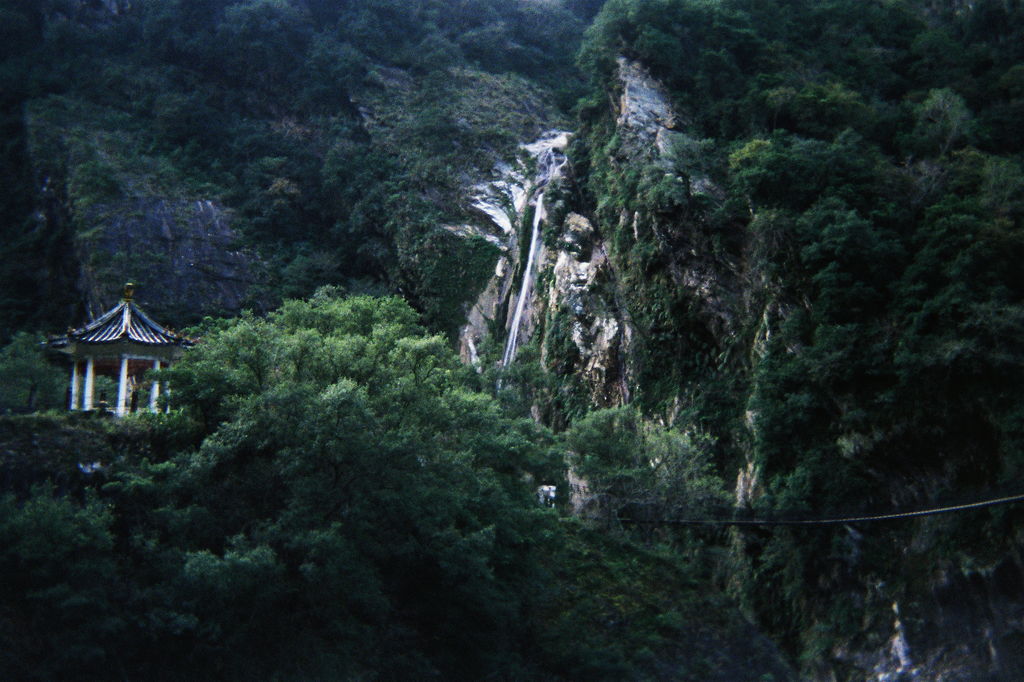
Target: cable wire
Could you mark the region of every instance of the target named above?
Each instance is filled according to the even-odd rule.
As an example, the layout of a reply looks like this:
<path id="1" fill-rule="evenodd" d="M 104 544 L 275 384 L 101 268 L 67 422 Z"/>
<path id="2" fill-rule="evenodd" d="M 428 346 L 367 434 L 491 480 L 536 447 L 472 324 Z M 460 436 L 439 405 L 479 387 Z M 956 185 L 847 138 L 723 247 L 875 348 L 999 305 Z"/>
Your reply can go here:
<path id="1" fill-rule="evenodd" d="M 619 522 L 630 523 L 660 523 L 676 525 L 758 526 L 786 525 L 795 526 L 821 526 L 894 520 L 956 512 L 1024 501 L 1024 494 L 1009 496 L 956 505 L 904 512 L 896 512 L 883 514 L 814 519 L 758 519 L 724 518 L 639 520 L 620 517 Z"/>

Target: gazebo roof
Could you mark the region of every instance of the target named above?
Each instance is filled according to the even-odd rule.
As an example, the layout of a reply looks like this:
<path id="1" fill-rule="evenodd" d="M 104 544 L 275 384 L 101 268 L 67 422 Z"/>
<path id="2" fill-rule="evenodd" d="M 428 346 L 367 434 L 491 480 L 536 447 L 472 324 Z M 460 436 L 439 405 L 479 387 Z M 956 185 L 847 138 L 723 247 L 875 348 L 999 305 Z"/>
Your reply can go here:
<path id="1" fill-rule="evenodd" d="M 96 345 L 104 345 L 124 343 L 134 343 L 147 346 L 162 347 L 174 346 L 184 348 L 194 345 L 193 341 L 160 325 L 147 316 L 132 300 L 134 286 L 130 284 L 125 287 L 125 296 L 118 305 L 83 327 L 71 330 L 64 336 L 52 339 L 49 343 L 50 348 L 61 349 L 73 344 Z"/>

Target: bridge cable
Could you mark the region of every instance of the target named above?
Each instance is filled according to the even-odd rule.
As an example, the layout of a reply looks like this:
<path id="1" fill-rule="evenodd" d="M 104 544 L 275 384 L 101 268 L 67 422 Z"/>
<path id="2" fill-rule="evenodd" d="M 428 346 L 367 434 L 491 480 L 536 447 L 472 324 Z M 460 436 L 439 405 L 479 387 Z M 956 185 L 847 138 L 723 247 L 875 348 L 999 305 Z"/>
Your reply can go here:
<path id="1" fill-rule="evenodd" d="M 675 525 L 761 526 L 781 525 L 800 526 L 815 526 L 840 525 L 854 523 L 886 521 L 956 512 L 1024 501 L 1024 494 L 1010 496 L 963 504 L 896 513 L 815 519 L 742 519 L 738 518 L 698 519 L 664 519 L 651 521 L 620 518 L 619 522 L 640 524 L 651 523 L 661 523 Z"/>

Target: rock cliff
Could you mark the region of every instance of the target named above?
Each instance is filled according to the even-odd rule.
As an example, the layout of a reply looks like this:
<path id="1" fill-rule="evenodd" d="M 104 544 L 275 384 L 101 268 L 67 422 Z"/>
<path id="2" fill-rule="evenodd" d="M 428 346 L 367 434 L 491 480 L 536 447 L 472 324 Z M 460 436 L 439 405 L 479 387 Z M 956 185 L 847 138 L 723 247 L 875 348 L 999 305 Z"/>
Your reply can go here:
<path id="1" fill-rule="evenodd" d="M 607 268 L 620 309 L 635 326 L 624 339 L 641 339 L 624 345 L 633 355 L 623 376 L 630 387 L 620 397 L 651 390 L 659 378 L 643 365 L 642 349 L 657 332 L 669 335 L 660 352 L 706 354 L 716 369 L 697 363 L 680 373 L 665 398 L 672 402 L 666 418 L 686 420 L 684 409 L 695 396 L 715 390 L 715 377 L 727 374 L 756 390 L 757 369 L 773 336 L 793 314 L 806 312 L 808 304 L 757 265 L 765 234 L 713 217 L 726 197 L 720 182 L 722 150 L 692 133 L 685 114 L 676 111 L 666 89 L 639 63 L 619 58 L 614 134 L 619 141 L 603 159 L 605 176 L 632 190 L 617 210 L 596 210 L 594 229 L 612 243 L 585 264 L 560 253 L 553 286 L 576 316 L 588 308 L 593 320 L 602 320 L 598 308 L 578 292 L 595 280 L 593 269 Z M 909 522 L 900 527 L 858 527 L 802 535 L 790 545 L 778 540 L 785 532 L 774 532 L 776 546 L 791 546 L 795 558 L 786 564 L 805 573 L 805 589 L 794 612 L 804 619 L 802 651 L 814 650 L 817 629 L 836 627 L 830 650 L 817 652 L 803 668 L 803 676 L 815 679 L 1016 679 L 1022 675 L 1021 643 L 1024 639 L 1024 588 L 1019 531 L 1006 521 L 1005 532 L 974 543 L 968 527 L 1003 528 L 1000 513 L 975 512 L 973 517 L 942 517 Z M 747 586 L 737 591 L 757 619 L 770 623 L 771 617 L 762 610 L 773 579 L 756 572 L 764 540 L 757 532 L 736 532 L 731 582 Z M 720 464 L 734 468 L 736 505 L 749 507 L 769 491 L 752 448 L 744 444 L 758 440 L 759 415 L 748 408 L 742 430 L 714 435 L 730 440 L 744 458 Z M 908 491 L 920 487 L 918 499 L 927 499 L 952 484 L 939 476 L 925 483 L 895 472 L 875 472 L 884 498 L 897 507 Z M 655 296 L 676 296 L 688 322 L 685 328 L 665 328 L 645 310 Z M 588 335 L 584 324 L 573 327 L 581 360 L 603 352 L 611 325 Z M 666 275 L 671 283 L 656 290 L 646 287 L 650 280 Z M 627 176 L 638 171 L 647 177 L 630 187 Z M 827 560 L 808 547 L 833 547 Z M 567 234 L 580 234 L 581 219 L 573 219 Z M 655 249 L 655 257 L 637 258 L 641 249 Z M 848 612 L 849 620 L 837 627 L 837 612 Z M 592 403 L 606 404 L 592 392 Z M 961 548 L 951 557 L 948 547 Z"/>
<path id="2" fill-rule="evenodd" d="M 546 295 L 533 297 L 524 318 L 523 341 L 540 329 L 541 362 L 547 369 L 572 384 L 573 400 L 604 407 L 629 403 L 643 360 L 634 345 L 634 310 L 644 304 L 631 253 L 619 245 L 609 248 L 606 237 L 624 234 L 636 243 L 652 241 L 673 282 L 708 339 L 719 339 L 724 347 L 736 333 L 743 304 L 739 282 L 739 265 L 725 258 L 705 224 L 708 207 L 720 202 L 723 194 L 701 163 L 702 142 L 686 132 L 686 118 L 677 113 L 664 87 L 641 65 L 623 58 L 618 61 L 619 84 L 615 133 L 619 142 L 609 161 L 619 172 L 641 170 L 659 184 L 666 185 L 687 216 L 684 222 L 677 221 L 678 214 L 654 215 L 625 207 L 616 212 L 600 211 L 591 218 L 571 212 L 572 172 L 560 183 L 565 192 L 553 192 L 549 219 L 544 226 L 544 243 L 538 258 L 538 279 L 548 283 Z M 522 271 L 524 220 L 536 183 L 523 163 L 497 166 L 492 180 L 475 186 L 471 206 L 486 217 L 481 226 L 453 226 L 448 229 L 460 234 L 481 236 L 503 245 L 494 275 L 471 309 L 459 339 L 463 359 L 477 364 L 485 339 L 504 335 L 511 320 L 513 283 Z M 539 150 L 526 148 L 525 158 L 535 158 Z"/>
<path id="3" fill-rule="evenodd" d="M 563 368 L 579 377 L 585 386 L 590 403 L 601 408 L 627 404 L 630 399 L 630 382 L 628 358 L 634 330 L 624 312 L 617 308 L 614 296 L 614 274 L 609 263 L 605 246 L 588 220 L 579 214 L 570 213 L 563 222 L 547 297 L 542 303 L 547 308 L 549 320 L 541 361 L 544 366 L 550 367 L 564 362 L 566 357 L 575 358 L 572 368 Z M 566 354 L 565 342 L 569 340 L 574 348 Z M 568 339 L 556 339 L 557 333 L 568 334 Z"/>
<path id="4" fill-rule="evenodd" d="M 622 141 L 610 161 L 621 170 L 643 168 L 667 195 L 660 213 L 624 210 L 619 213 L 617 231 L 630 231 L 635 241 L 651 237 L 666 260 L 673 281 L 701 311 L 702 320 L 713 337 L 724 343 L 737 332 L 739 312 L 739 265 L 716 244 L 708 223 L 708 214 L 725 196 L 703 164 L 702 147 L 707 145 L 687 132 L 687 119 L 676 111 L 665 88 L 640 64 L 619 57 L 618 83 L 621 90 L 616 121 L 616 131 Z"/>
<path id="5" fill-rule="evenodd" d="M 609 126 L 589 149 L 573 149 L 570 158 L 589 164 L 590 182 L 599 186 L 597 205 L 582 204 L 567 190 L 546 229 L 539 278 L 546 293 L 533 299 L 529 316 L 540 351 L 535 360 L 555 385 L 537 400 L 548 401 L 535 414 L 558 424 L 581 406 L 617 406 L 638 399 L 667 422 L 691 429 L 695 405 L 717 399 L 726 381 L 733 391 L 749 391 L 732 430 L 713 433 L 726 446 L 718 468 L 735 481 L 736 506 L 757 507 L 773 492 L 754 449 L 764 422 L 751 400 L 774 338 L 792 316 L 807 314 L 810 304 L 761 265 L 771 230 L 750 230 L 725 203 L 723 150 L 698 136 L 662 86 L 641 64 L 620 58 Z M 860 526 L 792 533 L 785 530 L 735 531 L 720 579 L 764 627 L 772 629 L 772 604 L 784 600 L 793 610 L 783 628 L 800 631 L 800 641 L 788 643 L 790 652 L 803 652 L 802 677 L 822 680 L 1015 679 L 1022 676 L 1021 644 L 1024 639 L 1024 576 L 1019 533 L 1000 513 L 972 512 L 973 516 L 935 517 L 889 526 Z M 500 321 L 507 310 L 518 249 L 511 243 L 477 306 L 464 338 L 463 356 L 478 362 L 476 350 L 488 333 L 501 333 Z M 926 482 L 900 471 L 874 471 L 878 503 L 896 508 L 932 498 L 953 485 L 940 474 Z M 799 577 L 803 592 L 781 596 L 778 578 L 765 572 L 766 552 L 787 554 L 784 564 Z M 970 527 L 1006 528 L 975 543 Z M 806 349 L 792 344 L 785 352 L 799 356 Z M 772 220 L 751 211 L 753 221 Z M 510 219 L 511 232 L 524 222 Z M 851 441 L 845 451 L 852 453 L 859 447 Z M 505 205 L 515 204 L 513 191 Z"/>
<path id="6" fill-rule="evenodd" d="M 257 256 L 239 247 L 232 214 L 216 197 L 199 195 L 157 158 L 129 154 L 140 146 L 128 127 L 118 128 L 118 115 L 68 99 L 55 97 L 32 103 L 28 110 L 29 150 L 33 162 L 39 209 L 36 216 L 42 230 L 67 242 L 57 248 L 66 285 L 75 288 L 62 294 L 82 307 L 71 316 L 77 318 L 100 314 L 116 300 L 124 281 L 134 281 L 139 286 L 139 301 L 168 324 L 185 325 L 208 315 L 237 313 L 245 305 L 259 305 L 252 288 L 261 280 L 261 267 Z"/>
<path id="7" fill-rule="evenodd" d="M 86 216 L 102 216 L 101 228 L 77 240 L 76 249 L 81 267 L 79 287 L 85 294 L 91 316 L 103 313 L 117 293 L 116 284 L 124 279 L 138 283 L 140 301 L 169 320 L 194 320 L 198 314 L 228 314 L 238 312 L 246 302 L 251 305 L 250 289 L 257 281 L 255 271 L 257 263 L 253 255 L 239 248 L 237 235 L 231 227 L 232 213 L 211 199 L 191 199 L 157 196 L 140 196 L 98 206 Z"/>

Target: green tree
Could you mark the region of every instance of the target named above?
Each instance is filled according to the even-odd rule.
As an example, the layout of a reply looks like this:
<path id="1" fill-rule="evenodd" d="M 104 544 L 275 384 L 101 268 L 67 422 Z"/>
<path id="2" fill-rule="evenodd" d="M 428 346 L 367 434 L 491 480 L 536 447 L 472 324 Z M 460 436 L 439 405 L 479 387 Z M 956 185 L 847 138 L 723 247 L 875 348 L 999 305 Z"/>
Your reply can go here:
<path id="1" fill-rule="evenodd" d="M 926 98 L 916 109 L 916 125 L 914 131 L 915 147 L 923 153 L 936 154 L 942 157 L 968 138 L 971 132 L 972 115 L 964 100 L 959 94 L 948 88 L 932 89 Z"/>
<path id="2" fill-rule="evenodd" d="M 253 660 L 231 659 L 242 670 L 257 671 L 287 659 L 286 651 L 314 649 L 315 655 L 299 668 L 302 675 L 390 669 L 418 675 L 429 670 L 475 676 L 518 664 L 514 641 L 526 633 L 517 618 L 536 586 L 541 537 L 549 516 L 537 507 L 521 476 L 546 466 L 535 425 L 503 416 L 492 399 L 471 390 L 472 378 L 440 337 L 425 335 L 412 308 L 398 298 L 335 298 L 323 292 L 308 301 L 290 301 L 264 321 L 253 317 L 209 326 L 201 344 L 168 372 L 176 404 L 203 421 L 211 432 L 197 452 L 181 458 L 175 485 L 206 518 L 205 526 L 181 530 L 181 598 L 203 626 L 197 633 L 203 651 L 257 651 Z"/>
<path id="3" fill-rule="evenodd" d="M 31 410 L 58 408 L 64 405 L 68 378 L 64 372 L 46 360 L 37 336 L 21 331 L 0 352 L 0 409 Z"/>
<path id="4" fill-rule="evenodd" d="M 0 673 L 7 679 L 53 679 L 73 673 L 91 676 L 108 674 L 117 667 L 115 650 L 107 644 L 122 634 L 125 624 L 116 608 L 117 565 L 113 555 L 112 515 L 95 496 L 89 496 L 83 504 L 57 494 L 51 485 L 35 486 L 27 500 L 18 500 L 9 493 L 0 498 L 0 569 L 6 577 L 0 590 L 0 601 L 4 606 L 0 616 Z"/>
<path id="5" fill-rule="evenodd" d="M 231 5 L 224 10 L 224 20 L 219 26 L 210 47 L 214 50 L 218 62 L 227 77 L 240 80 L 260 90 L 267 91 L 276 88 L 285 88 L 292 92 L 293 79 L 298 73 L 304 56 L 312 38 L 312 27 L 306 14 L 287 0 L 250 0 Z"/>
<path id="6" fill-rule="evenodd" d="M 712 439 L 704 434 L 680 431 L 645 421 L 633 406 L 593 411 L 566 430 L 565 439 L 570 452 L 569 463 L 575 474 L 585 480 L 590 493 L 596 496 L 603 509 L 614 517 L 621 513 L 657 522 L 664 519 L 700 517 L 728 501 L 723 482 L 715 473 L 711 455 Z"/>

